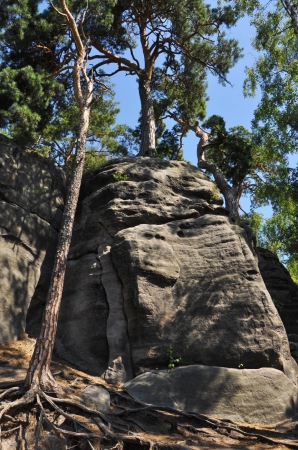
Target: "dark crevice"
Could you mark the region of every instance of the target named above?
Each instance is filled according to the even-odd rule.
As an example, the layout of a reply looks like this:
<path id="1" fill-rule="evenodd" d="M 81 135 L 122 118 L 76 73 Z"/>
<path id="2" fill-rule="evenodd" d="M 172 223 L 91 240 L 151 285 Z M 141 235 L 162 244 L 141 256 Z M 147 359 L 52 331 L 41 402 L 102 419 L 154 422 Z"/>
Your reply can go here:
<path id="1" fill-rule="evenodd" d="M 100 269 L 100 282 L 104 292 L 106 301 L 107 309 L 108 311 L 105 325 L 106 329 L 106 338 L 108 354 L 106 368 L 104 373 L 103 374 L 108 370 L 110 357 L 111 352 L 110 348 L 110 344 L 108 336 L 108 322 L 110 314 L 110 304 L 108 300 L 108 295 L 103 282 L 102 277 L 103 268 L 102 265 L 100 258 L 98 258 L 98 261 Z"/>
<path id="2" fill-rule="evenodd" d="M 113 239 L 115 237 L 109 233 L 105 226 L 101 221 L 97 220 L 97 221 L 103 228 L 108 235 Z"/>
<path id="3" fill-rule="evenodd" d="M 4 226 L 2 225 L 1 224 L 0 229 L 6 230 L 8 233 L 9 235 L 10 230 Z M 1 233 L 0 236 L 2 236 Z"/>
<path id="4" fill-rule="evenodd" d="M 83 253 L 76 257 L 70 258 L 68 258 L 68 262 L 70 261 L 74 261 L 78 260 L 83 257 L 89 254 L 93 254 L 98 255 L 97 251 L 87 251 Z"/>
<path id="5" fill-rule="evenodd" d="M 2 201 L 15 206 L 21 209 L 27 213 L 31 215 L 34 215 L 47 224 L 54 230 L 59 233 L 59 229 L 55 229 L 52 225 L 51 223 L 50 223 L 44 218 L 40 216 L 36 213 L 29 210 L 16 203 L 9 200 L 5 197 L 1 191 L 0 192 L 0 201 Z"/>
<path id="6" fill-rule="evenodd" d="M 11 243 L 22 247 L 27 251 L 35 258 L 39 255 L 37 255 L 35 254 L 30 247 L 29 247 L 22 241 L 18 238 L 12 235 L 0 235 L 0 239 L 1 238 Z M 4 228 L 3 226 L 2 228 Z"/>
<path id="7" fill-rule="evenodd" d="M 191 213 L 189 215 L 177 214 L 178 215 L 174 218 L 170 219 L 169 218 L 159 217 L 159 220 L 155 220 L 151 222 L 147 221 L 143 221 L 138 223 L 135 223 L 130 226 L 124 226 L 128 224 L 123 224 L 123 228 L 122 228 L 113 235 L 110 234 L 102 223 L 98 221 L 104 228 L 107 232 L 111 238 L 115 238 L 120 231 L 128 230 L 137 226 L 142 225 L 147 225 L 151 226 L 158 225 L 156 226 L 162 225 L 166 225 L 177 221 L 198 219 L 206 215 L 210 215 L 220 217 L 218 216 L 226 217 L 226 215 L 220 215 L 216 213 L 210 211 L 206 211 L 206 212 L 201 214 Z M 187 228 L 191 226 L 192 225 L 186 224 L 184 227 L 183 223 L 180 227 L 181 228 Z"/>
<path id="8" fill-rule="evenodd" d="M 110 254 L 110 259 L 111 263 L 114 268 L 115 272 L 117 275 L 122 288 L 123 313 L 125 318 L 126 324 L 126 337 L 128 345 L 128 354 L 130 362 L 130 367 L 134 378 L 136 375 L 134 367 L 132 353 L 130 339 L 128 327 L 129 318 L 126 312 L 124 305 L 124 292 L 123 294 L 124 288 L 124 284 L 122 279 L 121 278 L 117 268 L 115 264 L 114 263 L 111 253 Z M 101 267 L 102 267 L 101 261 L 100 263 Z M 108 295 L 107 297 L 107 303 L 108 301 Z M 103 286 L 104 288 L 104 283 Z"/>

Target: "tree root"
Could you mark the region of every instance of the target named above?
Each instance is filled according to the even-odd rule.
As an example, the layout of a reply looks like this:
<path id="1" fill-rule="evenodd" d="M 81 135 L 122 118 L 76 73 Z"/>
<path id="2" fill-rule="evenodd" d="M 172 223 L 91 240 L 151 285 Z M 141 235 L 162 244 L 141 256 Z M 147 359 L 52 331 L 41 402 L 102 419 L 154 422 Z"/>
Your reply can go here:
<path id="1" fill-rule="evenodd" d="M 2 409 L 0 412 L 0 423 L 2 419 L 4 415 L 5 415 L 9 412 L 14 410 L 20 407 L 25 406 L 35 401 L 36 394 L 36 390 L 32 388 L 32 389 L 29 390 L 20 398 L 7 404 L 4 404 Z M 7 393 L 7 392 L 8 391 L 4 392 Z"/>
<path id="2" fill-rule="evenodd" d="M 228 422 L 217 419 L 212 418 L 201 414 L 190 413 L 170 407 L 166 407 L 149 405 L 146 405 L 139 408 L 131 409 L 126 409 L 121 411 L 116 414 L 119 416 L 126 416 L 130 414 L 138 413 L 146 411 L 154 411 L 158 412 L 162 411 L 172 413 L 182 417 L 195 418 L 213 427 L 218 428 L 222 428 L 226 430 L 234 431 L 246 437 L 250 437 L 257 438 L 264 442 L 271 444 L 281 444 L 289 446 L 292 448 L 298 448 L 298 441 L 296 440 L 285 439 L 281 438 L 281 434 L 277 432 L 271 430 L 267 432 L 276 437 L 271 437 L 267 436 L 263 433 L 253 427 L 233 425 L 229 424 Z M 245 431 L 244 429 L 250 429 L 250 431 Z"/>
<path id="3" fill-rule="evenodd" d="M 2 399 L 9 394 L 13 392 L 19 391 L 21 389 L 18 387 L 11 387 L 0 394 L 0 399 Z"/>
<path id="4" fill-rule="evenodd" d="M 251 440 L 256 438 L 263 443 L 270 444 L 274 449 L 276 445 L 283 445 L 293 449 L 298 447 L 298 440 L 294 438 L 285 439 L 285 435 L 273 430 L 259 430 L 253 427 L 236 425 L 231 422 L 215 419 L 208 416 L 182 411 L 174 408 L 149 405 L 136 402 L 124 394 L 120 394 L 121 404 L 114 404 L 114 411 L 108 414 L 104 414 L 82 403 L 80 398 L 73 396 L 62 398 L 54 397 L 45 392 L 39 387 L 34 386 L 17 399 L 7 402 L 7 397 L 23 393 L 19 386 L 8 388 L 0 394 L 1 403 L 0 408 L 0 449 L 1 447 L 1 440 L 12 434 L 16 434 L 19 450 L 24 450 L 29 447 L 26 443 L 26 427 L 29 423 L 16 416 L 21 409 L 33 412 L 33 417 L 39 411 L 35 429 L 35 448 L 38 448 L 38 442 L 44 432 L 53 434 L 67 445 L 74 445 L 85 449 L 87 445 L 90 450 L 96 450 L 92 441 L 104 442 L 104 448 L 120 450 L 130 445 L 139 448 L 158 450 L 169 448 L 167 444 L 152 440 L 150 429 L 150 422 L 159 422 L 165 426 L 171 426 L 170 435 L 182 434 L 187 439 L 187 433 L 191 433 L 193 440 L 207 434 L 200 428 L 203 423 L 220 435 L 234 431 L 236 435 L 227 435 L 233 439 L 245 439 Z M 171 448 L 183 448 L 179 445 L 171 444 Z M 70 411 L 65 410 L 62 405 L 66 406 Z M 81 447 L 80 442 L 85 444 Z"/>

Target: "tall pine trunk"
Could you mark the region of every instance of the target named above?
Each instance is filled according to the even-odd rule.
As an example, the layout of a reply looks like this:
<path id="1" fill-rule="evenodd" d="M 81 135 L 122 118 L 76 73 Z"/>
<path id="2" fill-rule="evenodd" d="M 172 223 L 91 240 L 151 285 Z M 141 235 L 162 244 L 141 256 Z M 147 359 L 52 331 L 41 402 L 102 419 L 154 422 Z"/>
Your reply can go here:
<path id="1" fill-rule="evenodd" d="M 75 215 L 80 189 L 84 166 L 87 134 L 89 126 L 93 88 L 93 80 L 89 78 L 87 82 L 86 93 L 84 98 L 81 90 L 80 81 L 80 76 L 84 61 L 84 53 L 77 58 L 73 72 L 74 86 L 80 111 L 79 133 L 72 173 L 67 195 L 57 247 L 52 275 L 45 306 L 41 328 L 30 363 L 25 382 L 25 387 L 30 388 L 40 388 L 45 391 L 57 391 L 61 390 L 55 380 L 50 371 L 50 364 L 55 341 L 59 312 L 61 301 L 68 255 L 70 246 Z"/>
<path id="2" fill-rule="evenodd" d="M 155 119 L 153 101 L 151 91 L 151 82 L 148 78 L 144 76 L 139 76 L 139 92 L 141 103 L 141 144 L 140 149 L 139 156 L 148 156 L 152 157 L 154 155 L 155 147 L 155 133 L 156 129 L 155 124 Z"/>

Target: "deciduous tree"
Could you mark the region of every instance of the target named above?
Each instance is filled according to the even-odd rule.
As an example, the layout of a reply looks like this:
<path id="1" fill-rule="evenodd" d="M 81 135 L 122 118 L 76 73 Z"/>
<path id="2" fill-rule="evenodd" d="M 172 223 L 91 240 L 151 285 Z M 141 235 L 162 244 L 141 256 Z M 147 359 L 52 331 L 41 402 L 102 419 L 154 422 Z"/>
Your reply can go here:
<path id="1" fill-rule="evenodd" d="M 292 274 L 298 279 L 298 258 L 295 243 L 297 232 L 296 220 L 297 214 L 297 184 L 294 177 L 295 171 L 287 168 L 288 156 L 298 151 L 298 108 L 297 95 L 298 85 L 297 46 L 297 8 L 295 4 L 289 1 L 277 1 L 262 5 L 256 5 L 252 13 L 252 23 L 255 27 L 256 33 L 253 44 L 256 50 L 260 52 L 260 56 L 255 65 L 247 70 L 247 77 L 244 87 L 245 95 L 254 95 L 259 88 L 261 94 L 261 100 L 254 114 L 254 118 L 252 123 L 255 139 L 262 147 L 267 159 L 271 159 L 275 164 L 276 170 L 272 171 L 264 184 L 260 185 L 255 197 L 255 206 L 262 206 L 270 203 L 273 208 L 273 216 L 264 222 L 260 237 L 262 245 L 266 246 L 277 252 L 284 262 L 288 264 Z"/>

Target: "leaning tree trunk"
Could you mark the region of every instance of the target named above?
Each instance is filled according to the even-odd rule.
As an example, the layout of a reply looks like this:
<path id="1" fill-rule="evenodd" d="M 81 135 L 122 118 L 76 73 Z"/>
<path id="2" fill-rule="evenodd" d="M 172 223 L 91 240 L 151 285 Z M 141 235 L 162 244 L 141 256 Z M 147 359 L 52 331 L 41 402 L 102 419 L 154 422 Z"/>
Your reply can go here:
<path id="1" fill-rule="evenodd" d="M 197 147 L 198 167 L 208 170 L 214 177 L 214 179 L 219 189 L 223 195 L 226 203 L 226 208 L 229 212 L 229 217 L 233 218 L 239 215 L 237 197 L 233 188 L 228 183 L 225 179 L 223 174 L 220 168 L 216 165 L 210 162 L 205 160 L 204 153 L 204 147 L 208 140 L 208 134 L 205 132 L 196 124 L 195 133 L 200 139 L 199 143 Z"/>
<path id="2" fill-rule="evenodd" d="M 238 208 L 238 204 L 234 190 L 227 182 L 224 177 L 222 172 L 218 166 L 203 159 L 199 161 L 198 167 L 208 170 L 214 177 L 214 179 L 220 191 L 223 195 L 225 200 L 226 208 L 229 212 L 229 217 L 233 218 L 239 215 Z"/>
<path id="3" fill-rule="evenodd" d="M 154 153 L 155 149 L 155 119 L 153 101 L 151 91 L 150 81 L 147 77 L 141 76 L 139 78 L 139 92 L 141 103 L 141 144 L 140 149 L 139 156 L 148 156 L 152 157 Z"/>
<path id="4" fill-rule="evenodd" d="M 74 220 L 79 194 L 84 167 L 86 142 L 90 116 L 93 87 L 93 82 L 90 78 L 87 82 L 87 91 L 85 100 L 83 97 L 80 85 L 80 74 L 84 61 L 84 55 L 79 56 L 74 69 L 74 81 L 76 94 L 80 109 L 80 125 L 79 134 L 70 184 L 68 190 L 65 207 L 63 214 L 61 229 L 59 235 L 54 265 L 43 316 L 41 329 L 30 363 L 25 382 L 25 387 L 38 387 L 47 392 L 60 390 L 50 371 L 50 365 L 55 339 L 59 312 L 65 275 L 67 260 L 72 234 Z"/>

